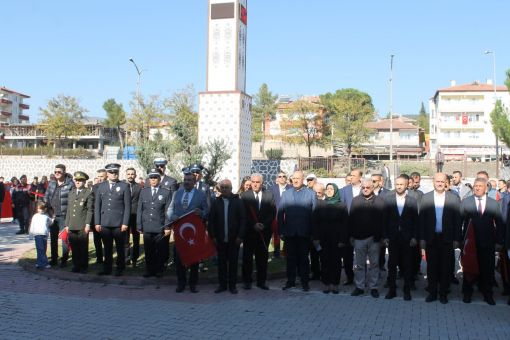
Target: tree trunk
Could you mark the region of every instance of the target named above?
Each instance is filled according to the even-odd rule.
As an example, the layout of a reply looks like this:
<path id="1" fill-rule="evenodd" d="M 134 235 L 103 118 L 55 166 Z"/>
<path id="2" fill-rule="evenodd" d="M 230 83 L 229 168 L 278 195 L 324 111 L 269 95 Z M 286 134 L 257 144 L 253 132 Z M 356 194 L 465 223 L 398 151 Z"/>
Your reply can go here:
<path id="1" fill-rule="evenodd" d="M 120 127 L 117 127 L 118 136 L 120 144 L 120 150 L 122 154 L 124 147 L 122 135 Z"/>
<path id="2" fill-rule="evenodd" d="M 313 145 L 309 143 L 307 144 L 308 150 L 308 157 L 311 158 L 312 157 L 311 154 L 311 145 Z"/>

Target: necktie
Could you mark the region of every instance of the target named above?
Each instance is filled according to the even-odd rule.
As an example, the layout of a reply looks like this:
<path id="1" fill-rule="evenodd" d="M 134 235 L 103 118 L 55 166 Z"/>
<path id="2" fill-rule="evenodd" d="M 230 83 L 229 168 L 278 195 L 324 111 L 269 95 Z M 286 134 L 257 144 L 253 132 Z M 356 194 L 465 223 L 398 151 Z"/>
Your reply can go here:
<path id="1" fill-rule="evenodd" d="M 258 208 L 258 210 L 260 210 L 260 206 L 259 193 L 254 194 L 256 195 L 256 199 Z"/>
<path id="2" fill-rule="evenodd" d="M 183 209 L 187 209 L 189 205 L 189 193 L 190 192 L 186 191 L 185 192 L 182 203 Z"/>
<path id="3" fill-rule="evenodd" d="M 483 210 L 481 202 L 482 202 L 482 198 L 478 198 L 478 211 L 481 217 L 482 214 L 483 216 Z"/>
<path id="4" fill-rule="evenodd" d="M 157 189 L 155 188 L 153 188 L 152 190 L 152 194 L 153 198 L 156 193 Z"/>

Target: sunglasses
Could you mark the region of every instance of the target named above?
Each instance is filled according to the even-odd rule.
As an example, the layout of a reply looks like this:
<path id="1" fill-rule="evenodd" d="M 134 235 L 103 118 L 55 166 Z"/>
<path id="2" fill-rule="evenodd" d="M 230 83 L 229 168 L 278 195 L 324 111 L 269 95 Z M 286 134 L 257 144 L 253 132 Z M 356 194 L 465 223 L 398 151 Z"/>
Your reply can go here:
<path id="1" fill-rule="evenodd" d="M 278 175 L 278 178 L 288 178 L 286 176 L 282 175 Z"/>
<path id="2" fill-rule="evenodd" d="M 310 178 L 305 180 L 310 181 L 316 180 L 314 178 Z"/>
<path id="3" fill-rule="evenodd" d="M 60 171 L 54 171 L 54 174 L 61 174 L 64 172 Z"/>

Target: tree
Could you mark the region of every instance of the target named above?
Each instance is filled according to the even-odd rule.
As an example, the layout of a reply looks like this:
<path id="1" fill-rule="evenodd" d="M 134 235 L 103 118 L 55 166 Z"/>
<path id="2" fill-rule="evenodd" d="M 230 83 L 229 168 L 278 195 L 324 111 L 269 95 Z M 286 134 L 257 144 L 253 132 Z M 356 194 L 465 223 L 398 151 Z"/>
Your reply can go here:
<path id="1" fill-rule="evenodd" d="M 55 146 L 61 146 L 63 141 L 70 137 L 83 135 L 86 131 L 86 129 L 82 121 L 83 115 L 87 110 L 79 105 L 78 99 L 74 97 L 61 94 L 49 100 L 46 108 L 40 108 L 40 112 L 43 117 L 41 121 L 40 126 L 48 140 L 53 142 Z"/>
<path id="2" fill-rule="evenodd" d="M 503 105 L 499 99 L 496 103 L 494 110 L 490 114 L 490 118 L 492 126 L 493 131 L 497 138 L 504 142 L 508 146 L 510 146 L 510 126 L 509 113 L 507 109 Z M 506 79 L 505 84 L 507 87 L 508 91 L 510 91 L 510 69 L 506 71 Z"/>
<path id="3" fill-rule="evenodd" d="M 126 122 L 126 114 L 123 108 L 122 104 L 116 103 L 115 99 L 109 99 L 104 102 L 103 107 L 107 114 L 107 117 L 104 122 L 104 126 L 110 128 L 114 128 L 117 132 L 120 144 L 121 153 L 124 147 L 122 134 L 121 128 Z"/>
<path id="4" fill-rule="evenodd" d="M 425 110 L 424 104 L 422 101 L 417 121 L 419 126 L 420 127 L 424 129 L 426 134 L 430 133 L 429 132 L 429 117 L 426 111 Z"/>
<path id="5" fill-rule="evenodd" d="M 136 138 L 139 142 L 136 143 L 137 145 L 143 142 L 147 142 L 149 140 L 151 127 L 158 126 L 168 115 L 168 108 L 158 95 L 152 95 L 146 98 L 141 95 L 138 98 L 135 94 L 133 100 L 130 101 L 131 113 L 127 121 L 128 129 L 135 134 Z"/>
<path id="6" fill-rule="evenodd" d="M 322 103 L 326 109 L 331 123 L 333 127 L 333 138 L 341 143 L 345 146 L 348 157 L 350 159 L 353 149 L 359 147 L 368 140 L 371 131 L 366 127 L 366 123 L 372 121 L 375 117 L 375 112 L 371 97 L 366 93 L 355 89 L 349 88 L 338 90 L 334 93 L 327 93 L 320 96 Z"/>
<path id="7" fill-rule="evenodd" d="M 267 118 L 271 119 L 275 119 L 277 108 L 276 102 L 277 96 L 272 94 L 269 90 L 267 84 L 263 83 L 259 89 L 258 93 L 253 96 L 252 115 L 252 141 L 262 141 L 262 151 L 264 151 L 265 133 L 265 125 Z"/>
<path id="8" fill-rule="evenodd" d="M 221 139 L 214 139 L 214 140 L 207 142 L 205 146 L 205 158 L 207 159 L 207 163 L 204 170 L 204 181 L 210 186 L 214 186 L 218 180 L 217 176 L 221 171 L 226 163 L 231 157 L 232 153 L 228 144 L 225 140 Z"/>

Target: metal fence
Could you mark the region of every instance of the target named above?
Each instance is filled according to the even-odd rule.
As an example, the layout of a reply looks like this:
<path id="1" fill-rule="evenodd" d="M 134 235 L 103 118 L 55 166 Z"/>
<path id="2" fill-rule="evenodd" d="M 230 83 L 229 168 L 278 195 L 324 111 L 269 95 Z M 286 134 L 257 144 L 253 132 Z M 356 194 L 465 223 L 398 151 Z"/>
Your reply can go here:
<path id="1" fill-rule="evenodd" d="M 308 172 L 313 172 L 320 177 L 338 177 L 343 176 L 348 173 L 350 169 L 362 169 L 364 173 L 367 169 L 367 161 L 363 158 L 351 158 L 350 160 L 346 157 L 332 156 L 327 157 L 299 157 L 297 161 L 299 169 Z"/>

